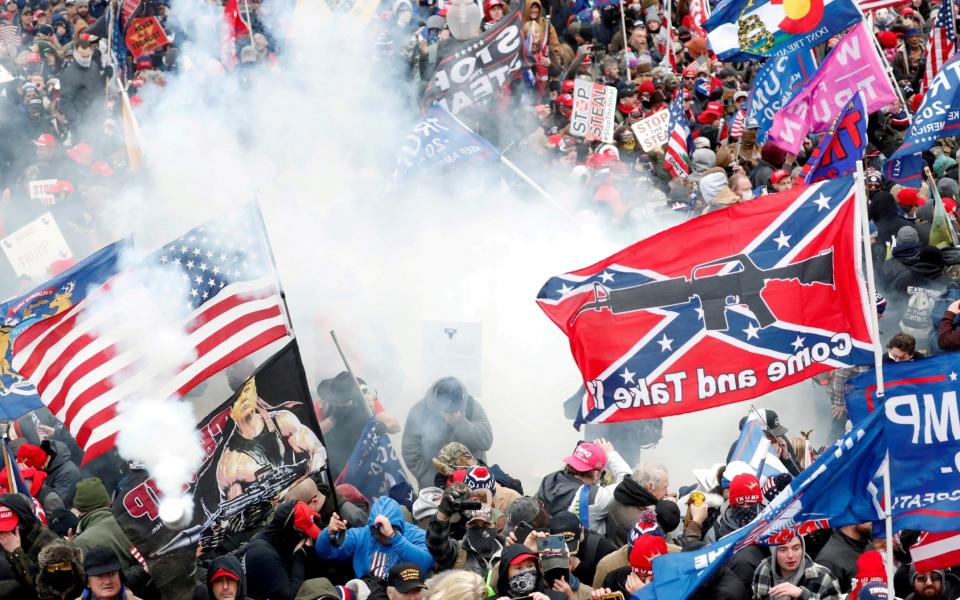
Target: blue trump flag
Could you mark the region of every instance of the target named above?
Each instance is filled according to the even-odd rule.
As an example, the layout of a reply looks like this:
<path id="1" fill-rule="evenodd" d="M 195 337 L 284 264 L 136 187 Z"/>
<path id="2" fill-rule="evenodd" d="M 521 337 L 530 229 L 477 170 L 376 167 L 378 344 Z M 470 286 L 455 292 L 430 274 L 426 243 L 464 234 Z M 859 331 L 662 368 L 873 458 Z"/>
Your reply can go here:
<path id="1" fill-rule="evenodd" d="M 396 484 L 406 481 L 402 466 L 388 436 L 380 431 L 379 423 L 375 418 L 371 418 L 358 439 L 346 465 L 335 481 L 337 485 L 347 483 L 354 485 L 363 495 L 370 499 L 387 495 Z"/>
<path id="2" fill-rule="evenodd" d="M 956 54 L 943 65 L 930 84 L 921 104 L 914 116 L 910 129 L 902 144 L 889 158 L 884 166 L 884 172 L 887 178 L 905 185 L 919 188 L 923 179 L 923 168 L 925 163 L 921 157 L 921 153 L 931 148 L 938 139 L 960 135 L 960 54 Z"/>
<path id="3" fill-rule="evenodd" d="M 758 415 L 753 415 L 744 423 L 740 437 L 729 460 L 723 479 L 728 482 L 737 474 L 744 472 L 749 472 L 755 475 L 762 485 L 770 478 L 788 471 L 777 455 L 772 444 L 766 434 L 766 423 L 762 421 Z M 741 468 L 735 468 L 734 462 L 741 463 Z"/>
<path id="4" fill-rule="evenodd" d="M 874 412 L 885 414 L 884 426 L 890 461 L 891 505 L 895 528 L 941 532 L 960 531 L 960 411 L 957 398 L 960 387 L 960 365 L 952 352 L 925 360 L 897 363 L 884 373 L 891 380 L 882 409 Z"/>
<path id="5" fill-rule="evenodd" d="M 795 54 L 772 57 L 766 61 L 754 77 L 753 84 L 746 103 L 746 117 L 745 124 L 746 128 L 754 128 L 758 130 L 757 141 L 762 144 L 766 139 L 775 114 L 788 103 L 816 72 L 817 64 L 813 53 L 810 49 Z"/>
<path id="6" fill-rule="evenodd" d="M 96 289 L 119 272 L 120 253 L 128 242 L 124 240 L 107 246 L 36 289 L 22 296 L 0 304 L 0 419 L 15 419 L 44 405 L 40 398 L 34 385 L 22 377 L 13 369 L 13 340 L 25 329 L 38 321 L 58 316 L 82 302 L 90 291 Z"/>
<path id="7" fill-rule="evenodd" d="M 399 157 L 395 178 L 408 176 L 423 168 L 441 167 L 461 163 L 478 163 L 499 159 L 500 152 L 486 140 L 472 131 L 440 105 L 434 105 L 426 114 L 424 118 L 414 126 L 413 132 L 404 138 Z"/>
<path id="8" fill-rule="evenodd" d="M 737 550 L 750 544 L 778 545 L 784 543 L 797 534 L 803 535 L 821 529 L 877 520 L 883 515 L 879 502 L 879 491 L 872 481 L 883 460 L 883 415 L 878 412 L 850 431 L 797 477 L 764 510 L 757 519 L 746 526 L 697 551 L 663 555 L 653 560 L 654 581 L 633 595 L 631 600 L 683 600 L 710 579 L 715 570 Z"/>
<path id="9" fill-rule="evenodd" d="M 868 142 L 867 135 L 867 125 L 868 119 L 861 91 L 854 95 L 844 107 L 811 155 L 804 169 L 806 173 L 805 183 L 810 184 L 845 176 L 855 172 L 857 162 L 863 159 Z"/>
<path id="10" fill-rule="evenodd" d="M 766 56 L 795 53 L 821 44 L 862 19 L 862 15 L 853 0 L 811 0 L 802 6 L 782 0 L 727 0 L 719 3 L 703 26 L 707 33 L 709 45 L 721 61 L 740 62 Z M 789 15 L 785 7 L 791 4 L 793 9 Z"/>

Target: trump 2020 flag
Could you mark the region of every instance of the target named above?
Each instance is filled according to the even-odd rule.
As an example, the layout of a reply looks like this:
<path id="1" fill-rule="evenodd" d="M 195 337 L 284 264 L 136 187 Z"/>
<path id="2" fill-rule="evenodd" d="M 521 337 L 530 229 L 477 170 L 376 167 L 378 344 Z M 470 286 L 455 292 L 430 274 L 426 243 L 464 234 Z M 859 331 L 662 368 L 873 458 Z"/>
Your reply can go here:
<path id="1" fill-rule="evenodd" d="M 782 55 L 769 58 L 755 75 L 752 88 L 746 102 L 747 114 L 745 126 L 757 130 L 757 139 L 760 144 L 766 141 L 770 126 L 776 113 L 789 102 L 796 93 L 804 87 L 817 70 L 817 65 L 813 52 L 808 49 L 791 55 Z"/>
<path id="2" fill-rule="evenodd" d="M 896 94 L 886 73 L 882 60 L 875 48 L 873 37 L 862 22 L 844 36 L 825 59 L 815 75 L 804 88 L 799 92 L 775 115 L 768 137 L 781 148 L 792 154 L 799 154 L 804 138 L 809 134 L 825 132 L 844 108 L 848 100 L 862 90 L 864 95 L 865 112 L 870 114 L 896 101 Z"/>
<path id="3" fill-rule="evenodd" d="M 820 530 L 881 519 L 883 513 L 879 500 L 881 492 L 872 481 L 884 460 L 882 415 L 875 414 L 849 432 L 790 483 L 763 511 L 759 517 L 746 526 L 699 550 L 662 555 L 653 560 L 653 581 L 632 596 L 632 600 L 683 600 L 710 578 L 711 574 L 737 550 L 750 544 L 779 545 L 789 541 L 795 535 L 804 535 Z"/>
<path id="4" fill-rule="evenodd" d="M 723 478 L 727 482 L 731 481 L 736 474 L 747 472 L 754 474 L 762 485 L 771 477 L 788 472 L 774 450 L 775 446 L 771 442 L 766 433 L 767 425 L 755 411 L 751 412 L 741 431 L 740 437 L 729 460 Z"/>
<path id="5" fill-rule="evenodd" d="M 902 144 L 887 161 L 884 167 L 884 173 L 890 179 L 912 187 L 920 187 L 922 182 L 922 169 L 926 165 L 920 154 L 931 148 L 938 139 L 960 135 L 960 54 L 957 54 L 943 65 L 932 81 L 919 108 L 914 115 L 910 129 Z"/>
<path id="6" fill-rule="evenodd" d="M 348 483 L 354 485 L 366 498 L 374 498 L 387 495 L 392 487 L 406 480 L 403 470 L 389 437 L 380 430 L 379 423 L 375 418 L 371 418 L 360 436 L 346 465 L 335 481 L 337 485 Z"/>
<path id="7" fill-rule="evenodd" d="M 718 4 L 711 16 L 703 25 L 707 32 L 709 45 L 721 61 L 732 61 L 736 62 L 780 54 L 791 54 L 821 44 L 860 20 L 862 15 L 852 0 L 811 0 L 807 2 L 797 2 L 793 0 L 726 0 Z"/>
<path id="8" fill-rule="evenodd" d="M 395 178 L 410 175 L 423 168 L 441 167 L 466 162 L 475 163 L 499 159 L 500 153 L 487 140 L 472 131 L 440 105 L 436 105 L 429 110 L 423 119 L 414 126 L 413 132 L 405 137 L 400 151 Z"/>
<path id="9" fill-rule="evenodd" d="M 861 249 L 854 179 L 847 177 L 758 199 L 704 215 L 639 242 L 591 266 L 550 278 L 538 293 L 539 306 L 566 335 L 588 392 L 575 424 L 625 421 L 692 412 L 756 397 L 836 367 L 871 362 L 873 347 L 862 300 L 865 294 L 859 272 Z"/>
<path id="10" fill-rule="evenodd" d="M 928 359 L 894 364 L 885 370 L 885 377 L 891 381 L 882 410 L 886 418 L 884 426 L 890 459 L 891 505 L 895 529 L 914 529 L 926 531 L 945 532 L 960 530 L 960 493 L 956 492 L 960 484 L 960 409 L 956 400 L 960 386 L 960 366 L 951 352 Z"/>
<path id="11" fill-rule="evenodd" d="M 867 144 L 867 125 L 868 119 L 865 109 L 862 92 L 858 92 L 850 100 L 836 119 L 813 152 L 804 168 L 805 175 L 805 183 L 809 184 L 852 174 L 856 169 L 857 162 L 863 159 Z"/>

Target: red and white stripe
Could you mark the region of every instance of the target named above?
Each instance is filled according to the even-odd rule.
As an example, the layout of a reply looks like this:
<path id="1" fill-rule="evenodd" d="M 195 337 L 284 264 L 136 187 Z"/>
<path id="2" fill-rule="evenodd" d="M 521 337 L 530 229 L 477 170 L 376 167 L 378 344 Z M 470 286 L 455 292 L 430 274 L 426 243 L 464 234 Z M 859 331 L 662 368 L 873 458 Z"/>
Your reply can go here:
<path id="1" fill-rule="evenodd" d="M 746 116 L 746 112 L 745 108 L 741 108 L 736 114 L 730 128 L 729 137 L 739 139 L 743 133 Z"/>
<path id="2" fill-rule="evenodd" d="M 927 46 L 926 64 L 921 84 L 921 93 L 929 89 L 929 84 L 940 70 L 942 66 L 953 54 L 956 48 L 956 37 L 953 4 L 953 0 L 943 0 L 933 26 Z"/>
<path id="3" fill-rule="evenodd" d="M 121 26 L 125 29 L 130 18 L 137 12 L 141 5 L 142 0 L 123 0 L 120 10 L 121 22 Z"/>
<path id="4" fill-rule="evenodd" d="M 111 326 L 124 318 L 109 309 L 91 311 L 85 310 L 110 287 L 109 282 L 66 311 L 28 327 L 15 341 L 13 364 L 18 372 L 33 383 L 50 411 L 63 422 L 85 452 L 84 463 L 114 447 L 120 423 L 117 413 L 117 405 L 125 399 L 147 396 L 163 399 L 182 396 L 207 378 L 262 347 L 288 335 L 288 324 L 274 280 L 266 277 L 257 280 L 233 283 L 223 288 L 216 296 L 193 311 L 180 324 L 196 353 L 195 361 L 183 365 L 172 375 L 140 350 L 142 344 L 123 339 L 121 326 Z"/>
<path id="5" fill-rule="evenodd" d="M 909 0 L 860 0 L 858 3 L 862 11 L 880 10 L 878 9 L 893 7 L 909 3 Z"/>
<path id="6" fill-rule="evenodd" d="M 910 548 L 910 554 L 918 571 L 925 572 L 941 569 L 946 569 L 960 564 L 960 532 L 949 532 L 943 533 L 923 532 L 915 545 Z"/>

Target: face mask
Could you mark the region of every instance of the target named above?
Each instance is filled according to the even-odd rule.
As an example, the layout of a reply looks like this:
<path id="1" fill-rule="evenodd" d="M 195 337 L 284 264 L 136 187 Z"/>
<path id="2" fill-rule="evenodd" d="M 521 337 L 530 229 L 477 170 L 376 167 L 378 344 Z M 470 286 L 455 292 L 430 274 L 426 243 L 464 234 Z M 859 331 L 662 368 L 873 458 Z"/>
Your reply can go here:
<path id="1" fill-rule="evenodd" d="M 623 148 L 626 150 L 631 151 L 635 149 L 636 145 L 636 141 L 634 140 L 628 140 L 623 142 Z"/>
<path id="2" fill-rule="evenodd" d="M 746 525 L 750 522 L 757 516 L 759 505 L 747 505 L 743 506 L 731 507 L 731 512 L 732 520 L 736 523 L 738 527 L 742 527 Z"/>
<path id="3" fill-rule="evenodd" d="M 537 575 L 535 569 L 529 569 L 520 572 L 513 576 L 509 577 L 508 584 L 511 594 L 516 596 L 527 595 L 534 591 L 536 585 Z"/>
<path id="4" fill-rule="evenodd" d="M 468 546 L 481 555 L 487 557 L 493 554 L 498 549 L 498 543 L 495 534 L 495 529 L 491 528 L 468 528 L 465 534 L 464 540 Z"/>
<path id="5" fill-rule="evenodd" d="M 75 578 L 73 571 L 68 570 L 66 571 L 58 571 L 51 573 L 46 573 L 44 577 L 51 588 L 61 592 L 70 590 L 73 587 Z"/>
<path id="6" fill-rule="evenodd" d="M 83 68 L 89 68 L 92 63 L 92 55 L 84 58 L 75 50 L 73 54 L 74 59 L 79 66 Z"/>

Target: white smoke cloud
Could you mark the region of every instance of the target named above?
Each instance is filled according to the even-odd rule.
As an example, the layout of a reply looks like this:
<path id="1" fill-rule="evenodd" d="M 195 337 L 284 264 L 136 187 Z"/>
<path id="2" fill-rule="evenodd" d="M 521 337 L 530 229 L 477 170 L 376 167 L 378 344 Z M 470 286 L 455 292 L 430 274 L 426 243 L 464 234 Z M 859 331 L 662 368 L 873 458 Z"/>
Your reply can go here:
<path id="1" fill-rule="evenodd" d="M 263 211 L 310 378 L 332 376 L 343 368 L 327 332 L 336 328 L 357 373 L 376 387 L 386 408 L 401 419 L 432 383 L 423 377 L 422 324 L 426 321 L 478 322 L 482 329 L 482 402 L 493 424 L 495 442 L 490 456 L 534 492 L 540 476 L 559 467 L 580 436 L 563 417 L 561 403 L 577 389 L 580 381 L 565 338 L 536 307 L 535 296 L 547 277 L 590 264 L 665 226 L 663 221 L 647 218 L 616 231 L 580 205 L 569 175 L 543 169 L 529 172 L 557 198 L 561 211 L 521 183 L 503 185 L 504 171 L 497 167 L 434 173 L 415 181 L 389 186 L 398 146 L 417 116 L 408 99 L 409 83 L 374 60 L 374 49 L 360 22 L 321 14 L 319 2 L 308 5 L 278 69 L 263 65 L 244 82 L 218 73 L 211 60 L 219 54 L 218 12 L 201 2 L 178 0 L 172 11 L 191 39 L 181 44 L 181 72 L 168 76 L 166 87 L 146 89 L 140 115 L 148 167 L 141 182 L 111 199 L 100 216 L 120 233 L 135 233 L 139 248 L 148 251 L 236 205 L 256 196 Z M 200 452 L 189 410 L 157 398 L 144 398 L 125 407 L 120 449 L 124 456 L 147 460 L 153 475 L 164 479 L 171 491 L 188 481 Z M 650 456 L 669 465 L 676 483 L 692 479 L 688 468 L 722 460 L 746 405 L 666 420 L 664 442 Z M 146 317 L 135 326 L 148 326 L 160 361 L 182 358 L 174 321 Z M 637 190 L 639 204 L 663 198 L 654 190 Z M 157 289 L 142 282 L 144 299 Z M 279 23 L 289 15 L 273 15 Z"/>

